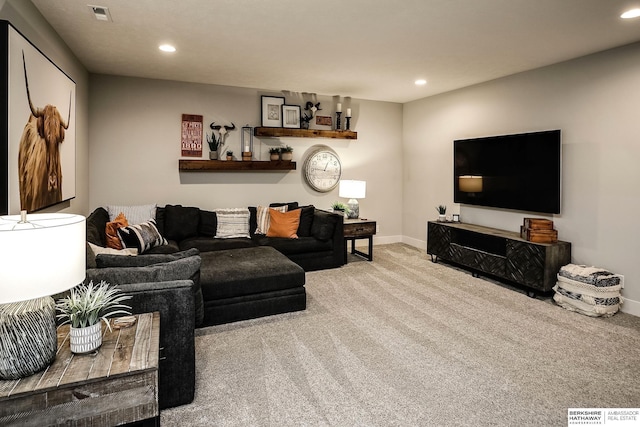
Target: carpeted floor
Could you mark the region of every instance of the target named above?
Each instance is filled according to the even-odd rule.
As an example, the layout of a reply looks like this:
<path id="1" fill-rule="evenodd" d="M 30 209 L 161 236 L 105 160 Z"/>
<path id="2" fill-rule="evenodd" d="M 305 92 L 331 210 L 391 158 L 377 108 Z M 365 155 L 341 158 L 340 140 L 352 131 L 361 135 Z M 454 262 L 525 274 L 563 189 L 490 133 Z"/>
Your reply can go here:
<path id="1" fill-rule="evenodd" d="M 567 408 L 640 407 L 640 318 L 620 313 L 608 319 L 591 318 L 564 310 L 548 299 L 531 299 L 524 294 L 448 266 L 431 262 L 425 252 L 403 244 L 375 246 L 374 262 L 356 261 L 338 269 L 307 273 L 308 310 L 197 330 L 196 345 L 196 396 L 193 404 L 162 411 L 161 424 L 166 426 L 567 426 Z"/>

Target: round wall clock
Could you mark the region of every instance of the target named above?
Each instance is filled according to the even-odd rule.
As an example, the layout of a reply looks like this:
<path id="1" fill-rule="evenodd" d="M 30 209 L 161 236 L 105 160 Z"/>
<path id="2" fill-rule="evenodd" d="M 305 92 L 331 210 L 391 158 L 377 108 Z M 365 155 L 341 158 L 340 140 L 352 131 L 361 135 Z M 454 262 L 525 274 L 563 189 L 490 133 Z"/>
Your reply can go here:
<path id="1" fill-rule="evenodd" d="M 321 192 L 327 192 L 332 190 L 338 185 L 341 175 L 341 163 L 338 155 L 327 147 L 320 147 L 312 152 L 307 158 L 303 166 L 303 171 L 305 179 L 309 186 L 316 191 Z"/>

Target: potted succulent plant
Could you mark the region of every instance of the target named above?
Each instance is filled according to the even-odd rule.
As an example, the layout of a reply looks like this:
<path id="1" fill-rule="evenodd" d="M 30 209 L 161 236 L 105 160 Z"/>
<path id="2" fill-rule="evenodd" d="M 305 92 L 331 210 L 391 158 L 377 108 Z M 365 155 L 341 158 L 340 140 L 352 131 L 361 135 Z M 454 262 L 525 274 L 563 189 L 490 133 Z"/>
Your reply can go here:
<path id="1" fill-rule="evenodd" d="M 71 289 L 69 296 L 61 299 L 56 303 L 56 309 L 61 313 L 56 316 L 65 323 L 70 323 L 70 345 L 72 353 L 88 353 L 100 347 L 102 343 L 102 325 L 101 320 L 111 329 L 108 318 L 117 314 L 132 314 L 124 309 L 132 308 L 121 303 L 132 297 L 120 294 L 120 290 L 102 281 L 96 286 L 91 282 L 87 285 L 83 284 Z"/>
<path id="2" fill-rule="evenodd" d="M 446 209 L 447 209 L 445 205 L 440 205 L 436 207 L 436 211 L 437 210 L 439 215 L 438 220 L 444 222 L 446 219 Z"/>
<path id="3" fill-rule="evenodd" d="M 233 151 L 229 150 L 226 153 L 226 157 L 227 161 L 229 161 L 233 160 Z"/>
<path id="4" fill-rule="evenodd" d="M 280 155 L 282 160 L 285 161 L 291 161 L 293 157 L 292 156 L 293 148 L 287 145 L 288 146 L 282 147 L 280 149 Z"/>
<path id="5" fill-rule="evenodd" d="M 213 133 L 213 131 L 211 136 L 210 138 L 208 134 L 206 134 L 207 142 L 209 146 L 210 150 L 209 155 L 210 160 L 217 160 L 218 158 L 218 149 L 220 144 Z"/>
<path id="6" fill-rule="evenodd" d="M 273 147 L 269 149 L 270 159 L 272 161 L 278 161 L 280 158 L 280 147 Z"/>
<path id="7" fill-rule="evenodd" d="M 333 203 L 332 208 L 334 212 L 342 212 L 345 216 L 348 214 L 349 210 L 348 206 L 343 203 L 338 202 L 334 202 L 336 203 Z"/>

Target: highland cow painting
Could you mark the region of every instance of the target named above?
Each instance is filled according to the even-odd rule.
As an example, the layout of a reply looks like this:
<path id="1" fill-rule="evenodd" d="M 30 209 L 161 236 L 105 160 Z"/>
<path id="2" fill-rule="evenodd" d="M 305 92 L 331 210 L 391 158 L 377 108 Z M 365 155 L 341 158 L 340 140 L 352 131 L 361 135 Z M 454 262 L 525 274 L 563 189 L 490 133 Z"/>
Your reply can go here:
<path id="1" fill-rule="evenodd" d="M 0 160 L 1 185 L 4 189 L 0 193 L 0 213 L 18 214 L 20 210 L 32 212 L 75 198 L 75 83 L 6 21 L 2 21 L 0 29 L 3 36 L 2 42 L 3 76 L 7 89 L 3 109 L 2 125 L 5 130 L 0 145 L 7 157 Z"/>

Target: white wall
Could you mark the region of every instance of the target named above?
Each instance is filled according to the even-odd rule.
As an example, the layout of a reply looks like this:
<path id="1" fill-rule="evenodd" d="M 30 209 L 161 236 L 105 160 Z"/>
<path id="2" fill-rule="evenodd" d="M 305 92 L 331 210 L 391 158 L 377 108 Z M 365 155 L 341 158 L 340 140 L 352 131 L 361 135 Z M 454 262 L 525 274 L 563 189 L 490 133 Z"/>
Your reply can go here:
<path id="1" fill-rule="evenodd" d="M 41 212 L 55 212 L 59 211 L 83 214 L 88 214 L 89 205 L 88 154 L 88 90 L 89 84 L 87 71 L 58 35 L 30 1 L 18 0 L 7 0 L 0 3 L 0 19 L 7 20 L 71 78 L 76 84 L 76 117 L 72 117 L 70 126 L 75 126 L 76 134 L 76 197 L 70 201 L 59 204 L 43 210 Z M 11 214 L 19 213 L 12 210 Z M 14 90 L 24 90 L 22 87 Z"/>
<path id="2" fill-rule="evenodd" d="M 640 142 L 640 43 L 631 45 L 437 96 L 405 104 L 403 119 L 404 188 L 403 201 L 403 234 L 426 245 L 426 221 L 437 217 L 433 206 L 447 204 L 449 213 L 461 212 L 462 221 L 517 231 L 525 216 L 541 216 L 524 212 L 453 205 L 452 141 L 456 139 L 561 128 L 563 145 L 561 214 L 549 217 L 554 220 L 560 239 L 572 242 L 572 262 L 607 268 L 625 276 L 624 296 L 630 299 L 622 310 L 640 315 L 640 222 L 636 217 L 640 212 Z"/>
<path id="3" fill-rule="evenodd" d="M 339 198 L 337 189 L 325 194 L 313 191 L 303 182 L 302 165 L 311 147 L 320 144 L 330 146 L 340 155 L 343 166 L 343 179 L 358 179 L 367 181 L 367 198 L 360 200 L 361 217 L 376 219 L 380 227 L 378 241 L 401 240 L 402 225 L 399 215 L 402 204 L 402 156 L 401 145 L 402 105 L 353 99 L 342 100 L 344 112 L 348 106 L 353 110 L 352 130 L 358 131 L 358 140 L 295 138 L 254 138 L 255 152 L 260 148 L 263 161 L 268 159 L 267 148 L 286 144 L 293 147 L 297 170 L 290 172 L 179 172 L 181 114 L 203 114 L 205 129 L 212 121 L 223 124 L 234 122 L 238 128 L 245 125 L 258 126 L 260 120 L 260 90 L 102 75 L 92 75 L 90 79 L 90 208 L 111 204 L 137 204 L 141 203 L 180 204 L 205 208 L 240 207 L 292 200 L 326 209 L 335 201 L 347 202 Z M 241 130 L 230 131 L 226 146 L 239 155 Z M 287 104 L 304 105 L 306 98 L 296 93 L 269 93 L 276 96 L 285 96 Z M 331 97 L 318 97 L 322 107 L 321 115 L 332 115 L 336 100 Z M 208 158 L 208 148 L 205 143 L 203 158 Z"/>

